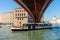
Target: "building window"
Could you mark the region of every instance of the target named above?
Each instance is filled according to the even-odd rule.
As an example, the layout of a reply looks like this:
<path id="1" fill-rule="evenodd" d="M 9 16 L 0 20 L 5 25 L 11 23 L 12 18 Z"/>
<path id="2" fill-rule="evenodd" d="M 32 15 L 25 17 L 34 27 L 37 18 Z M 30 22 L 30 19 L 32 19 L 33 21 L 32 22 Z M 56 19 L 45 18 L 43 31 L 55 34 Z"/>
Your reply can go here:
<path id="1" fill-rule="evenodd" d="M 22 18 L 18 17 L 16 18 L 19 20 L 24 20 Z"/>
<path id="2" fill-rule="evenodd" d="M 20 19 L 21 21 L 21 18 Z"/>
<path id="3" fill-rule="evenodd" d="M 18 11 L 19 13 L 19 10 Z"/>
<path id="4" fill-rule="evenodd" d="M 21 18 L 22 20 L 24 19 L 22 18 Z"/>
<path id="5" fill-rule="evenodd" d="M 22 15 L 23 17 L 23 12 Z"/>
<path id="6" fill-rule="evenodd" d="M 18 20 L 20 19 L 19 17 Z"/>
<path id="7" fill-rule="evenodd" d="M 24 15 L 25 17 L 25 12 Z"/>
<path id="8" fill-rule="evenodd" d="M 17 17 L 17 14 L 16 15 Z"/>
<path id="9" fill-rule="evenodd" d="M 21 17 L 21 14 L 20 15 Z"/>
<path id="10" fill-rule="evenodd" d="M 23 18 L 22 19 L 23 21 Z"/>
<path id="11" fill-rule="evenodd" d="M 22 11 L 23 13 L 23 10 Z"/>
<path id="12" fill-rule="evenodd" d="M 19 17 L 19 14 L 18 15 Z"/>

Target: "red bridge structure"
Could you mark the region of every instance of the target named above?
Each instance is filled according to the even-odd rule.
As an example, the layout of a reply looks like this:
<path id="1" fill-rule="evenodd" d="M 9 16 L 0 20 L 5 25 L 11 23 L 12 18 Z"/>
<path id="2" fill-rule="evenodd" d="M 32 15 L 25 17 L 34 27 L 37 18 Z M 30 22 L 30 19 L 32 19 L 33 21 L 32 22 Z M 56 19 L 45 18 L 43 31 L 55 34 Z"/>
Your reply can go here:
<path id="1" fill-rule="evenodd" d="M 44 23 L 40 24 L 41 21 L 40 21 L 46 9 L 52 1 L 53 0 L 13 0 L 16 2 L 20 5 L 26 10 L 33 20 L 33 22 L 31 23 L 27 23 L 28 29 L 34 29 L 38 29 L 36 27 L 38 27 L 39 30 L 40 28 L 37 26 L 39 25 L 46 25 L 47 27 L 48 23 L 47 22 L 47 26 L 45 22 L 45 24 Z M 22 29 L 17 29 L 13 28 L 12 30 L 22 30 Z M 26 29 L 24 29 L 23 30 L 28 30 Z M 49 27 L 48 27 L 46 28 L 51 28 Z M 23 27 L 24 27 L 24 26 L 23 25 Z M 43 27 L 42 26 L 42 28 L 43 28 Z M 44 28 L 45 28 L 45 27 L 44 26 Z"/>
<path id="2" fill-rule="evenodd" d="M 39 23 L 41 19 L 42 15 L 43 17 L 44 12 L 49 5 L 52 1 L 53 0 L 13 0 L 16 2 L 24 8 L 30 15 L 33 20 L 33 23 Z"/>

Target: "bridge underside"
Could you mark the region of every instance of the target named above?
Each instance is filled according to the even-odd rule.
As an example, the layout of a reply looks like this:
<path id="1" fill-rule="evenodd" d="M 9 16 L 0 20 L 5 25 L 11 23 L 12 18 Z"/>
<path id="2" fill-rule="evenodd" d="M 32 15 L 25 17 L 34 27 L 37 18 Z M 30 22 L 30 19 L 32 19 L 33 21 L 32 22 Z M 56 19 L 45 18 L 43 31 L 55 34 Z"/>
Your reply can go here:
<path id="1" fill-rule="evenodd" d="M 13 0 L 15 1 L 25 9 L 30 15 L 33 20 L 34 23 L 39 23 L 41 19 L 42 15 L 43 17 L 44 12 L 48 6 L 52 1 L 53 0 Z"/>

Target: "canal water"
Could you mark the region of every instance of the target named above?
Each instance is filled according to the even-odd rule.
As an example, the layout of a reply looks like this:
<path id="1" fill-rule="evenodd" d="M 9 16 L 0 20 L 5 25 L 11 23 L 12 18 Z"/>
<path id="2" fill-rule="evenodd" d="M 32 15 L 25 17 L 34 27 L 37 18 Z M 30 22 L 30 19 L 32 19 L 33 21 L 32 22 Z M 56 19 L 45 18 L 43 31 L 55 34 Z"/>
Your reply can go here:
<path id="1" fill-rule="evenodd" d="M 46 29 L 43 30 L 39 30 L 27 31 L 16 31 L 14 32 L 9 29 L 12 27 L 6 26 L 2 26 L 2 28 L 0 28 L 0 40 L 60 40 L 60 28 L 59 27 L 53 28 L 51 30 L 49 29 L 44 30 Z"/>

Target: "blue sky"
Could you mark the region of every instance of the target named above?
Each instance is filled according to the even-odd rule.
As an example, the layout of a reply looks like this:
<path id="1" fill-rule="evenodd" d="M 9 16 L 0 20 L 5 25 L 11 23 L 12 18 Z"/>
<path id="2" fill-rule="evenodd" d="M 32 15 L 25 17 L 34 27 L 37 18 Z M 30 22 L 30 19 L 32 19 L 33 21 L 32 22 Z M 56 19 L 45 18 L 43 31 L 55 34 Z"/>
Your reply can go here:
<path id="1" fill-rule="evenodd" d="M 50 20 L 54 17 L 52 16 L 57 16 L 55 17 L 60 18 L 60 0 L 54 0 L 49 6 L 46 10 L 44 14 L 44 18 L 48 20 Z M 0 13 L 9 12 L 13 11 L 14 8 L 19 8 L 20 7 L 17 3 L 12 0 L 0 0 Z"/>
<path id="2" fill-rule="evenodd" d="M 60 0 L 54 0 L 49 6 L 45 12 L 44 15 L 45 18 L 49 20 L 50 18 L 50 20 L 54 17 L 52 16 L 57 16 L 55 17 L 60 18 Z"/>

